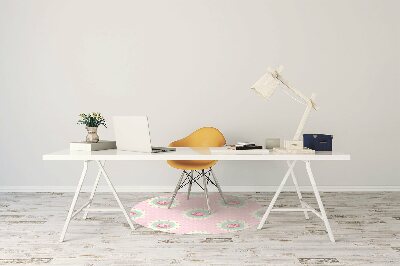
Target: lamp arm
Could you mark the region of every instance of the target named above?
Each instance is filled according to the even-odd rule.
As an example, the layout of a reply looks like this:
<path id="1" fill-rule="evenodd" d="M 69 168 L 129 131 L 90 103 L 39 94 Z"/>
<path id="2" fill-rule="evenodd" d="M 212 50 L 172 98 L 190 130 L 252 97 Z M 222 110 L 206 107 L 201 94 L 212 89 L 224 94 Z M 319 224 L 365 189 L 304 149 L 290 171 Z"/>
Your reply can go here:
<path id="1" fill-rule="evenodd" d="M 310 98 L 311 99 L 307 99 L 307 105 L 302 117 L 299 124 L 295 134 L 293 138 L 293 140 L 300 140 L 300 137 L 302 133 L 307 120 L 309 115 L 312 108 L 316 108 L 314 106 L 314 101 L 316 97 L 317 96 L 313 93 Z"/>
<path id="2" fill-rule="evenodd" d="M 283 79 L 281 75 L 278 75 L 276 78 L 286 87 L 290 90 L 296 95 L 304 101 L 303 105 L 304 104 L 309 104 L 307 103 L 311 100 L 308 97 L 303 94 L 298 90 L 292 87 Z"/>
<path id="3" fill-rule="evenodd" d="M 316 95 L 313 93 L 310 98 L 306 97 L 306 96 L 296 89 L 291 87 L 283 78 L 280 74 L 282 70 L 282 66 L 280 68 L 274 71 L 270 71 L 270 73 L 274 78 L 278 80 L 287 88 L 294 94 L 298 97 L 297 98 L 287 93 L 290 96 L 296 101 L 298 102 L 306 105 L 306 108 L 301 119 L 295 134 L 293 138 L 293 140 L 300 140 L 301 135 L 303 131 L 304 127 L 310 113 L 311 109 L 313 109 L 317 110 L 317 105 L 316 107 L 315 101 Z"/>

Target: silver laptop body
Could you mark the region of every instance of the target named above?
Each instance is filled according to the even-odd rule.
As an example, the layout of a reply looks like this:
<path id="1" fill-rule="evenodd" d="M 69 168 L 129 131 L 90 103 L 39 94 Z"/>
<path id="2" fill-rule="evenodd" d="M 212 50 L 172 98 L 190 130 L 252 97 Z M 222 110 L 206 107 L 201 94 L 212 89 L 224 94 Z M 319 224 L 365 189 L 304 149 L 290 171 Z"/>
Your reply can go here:
<path id="1" fill-rule="evenodd" d="M 113 118 L 115 133 L 117 149 L 120 150 L 152 153 L 170 151 L 174 151 L 174 148 L 160 147 L 152 147 L 150 133 L 149 124 L 147 116 L 114 116 Z"/>

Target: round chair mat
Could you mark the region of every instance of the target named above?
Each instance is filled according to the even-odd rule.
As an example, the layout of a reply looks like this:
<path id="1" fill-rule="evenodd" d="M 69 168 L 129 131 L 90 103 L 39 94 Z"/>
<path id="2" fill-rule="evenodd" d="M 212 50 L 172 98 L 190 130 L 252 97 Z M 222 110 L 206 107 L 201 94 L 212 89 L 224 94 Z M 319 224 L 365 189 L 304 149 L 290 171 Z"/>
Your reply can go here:
<path id="1" fill-rule="evenodd" d="M 132 220 L 141 225 L 150 229 L 178 234 L 217 234 L 234 232 L 250 228 L 257 225 L 266 209 L 253 200 L 249 200 L 239 197 L 224 194 L 227 203 L 224 202 L 218 193 L 209 193 L 209 198 L 211 213 L 208 212 L 205 198 L 203 193 L 192 193 L 189 200 L 186 193 L 178 193 L 170 209 L 168 207 L 171 197 L 169 196 L 160 196 L 148 199 L 139 203 L 132 208 L 130 212 L 130 216 Z"/>

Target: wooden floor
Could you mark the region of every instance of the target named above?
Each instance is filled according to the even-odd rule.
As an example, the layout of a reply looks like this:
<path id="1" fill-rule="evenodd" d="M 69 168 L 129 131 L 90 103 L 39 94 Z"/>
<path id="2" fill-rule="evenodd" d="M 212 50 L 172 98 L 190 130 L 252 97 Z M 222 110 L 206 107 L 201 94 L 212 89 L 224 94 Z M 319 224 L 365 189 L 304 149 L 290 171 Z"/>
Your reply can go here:
<path id="1" fill-rule="evenodd" d="M 90 214 L 88 220 L 82 220 L 80 216 L 72 221 L 64 243 L 59 243 L 58 238 L 72 198 L 72 193 L 0 193 L 0 265 L 17 264 L 21 265 L 38 264 L 61 265 L 205 265 L 388 265 L 400 265 L 400 192 L 349 192 L 345 193 L 321 193 L 337 243 L 331 243 L 327 236 L 322 221 L 312 214 L 307 222 L 302 213 L 272 213 L 268 224 L 260 231 L 253 229 L 234 234 L 214 235 L 177 235 L 153 231 L 135 224 L 138 230 L 131 232 L 122 214 Z M 120 193 L 121 199 L 127 208 L 142 200 L 160 194 L 150 193 Z M 287 192 L 282 194 L 277 204 L 281 206 L 297 206 L 296 194 Z M 252 198 L 265 205 L 271 200 L 272 193 L 238 193 L 245 197 Z M 114 206 L 114 200 L 110 194 L 97 194 L 95 202 L 103 205 Z M 311 193 L 304 193 L 304 197 L 311 205 L 316 206 Z M 89 195 L 84 193 L 85 200 Z"/>

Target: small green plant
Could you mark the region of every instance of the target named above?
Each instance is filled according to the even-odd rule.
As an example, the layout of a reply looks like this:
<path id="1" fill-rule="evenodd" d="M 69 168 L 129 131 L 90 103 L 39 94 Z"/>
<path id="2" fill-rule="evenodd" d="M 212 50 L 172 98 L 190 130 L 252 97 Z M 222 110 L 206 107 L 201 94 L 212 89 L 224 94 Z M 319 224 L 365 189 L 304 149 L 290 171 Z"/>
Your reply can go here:
<path id="1" fill-rule="evenodd" d="M 78 124 L 82 124 L 87 126 L 88 127 L 97 127 L 101 125 L 102 125 L 107 128 L 105 119 L 104 119 L 100 113 L 92 112 L 93 113 L 86 114 L 82 113 L 79 115 L 80 119 L 77 123 Z"/>

